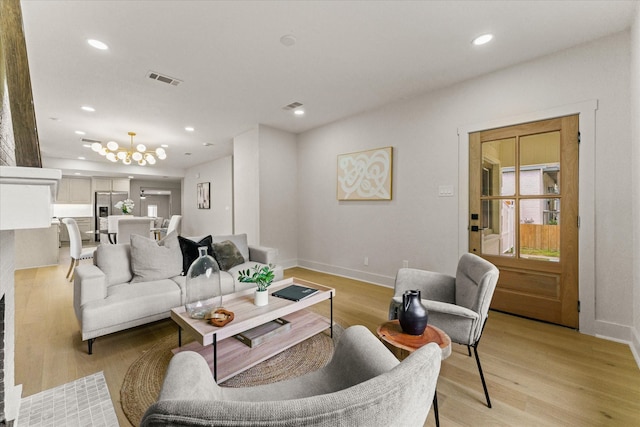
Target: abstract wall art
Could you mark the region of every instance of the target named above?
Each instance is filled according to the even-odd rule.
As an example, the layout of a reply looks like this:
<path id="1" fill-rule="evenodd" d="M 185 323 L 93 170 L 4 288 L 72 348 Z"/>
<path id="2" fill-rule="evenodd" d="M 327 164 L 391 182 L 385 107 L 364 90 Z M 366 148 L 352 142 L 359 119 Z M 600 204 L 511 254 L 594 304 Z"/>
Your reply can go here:
<path id="1" fill-rule="evenodd" d="M 202 183 L 197 183 L 197 209 L 210 209 L 210 182 L 206 182 Z"/>
<path id="2" fill-rule="evenodd" d="M 392 200 L 392 162 L 393 146 L 364 151 L 338 155 L 337 164 L 337 199 L 342 201 L 365 200 Z"/>

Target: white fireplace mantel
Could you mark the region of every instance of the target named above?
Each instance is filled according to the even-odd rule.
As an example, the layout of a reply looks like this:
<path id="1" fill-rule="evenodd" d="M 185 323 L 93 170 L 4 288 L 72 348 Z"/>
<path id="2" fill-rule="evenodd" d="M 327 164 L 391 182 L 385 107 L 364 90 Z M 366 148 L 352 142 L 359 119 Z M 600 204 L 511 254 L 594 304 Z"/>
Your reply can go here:
<path id="1" fill-rule="evenodd" d="M 60 170 L 30 167 L 0 166 L 0 230 L 8 230 L 42 228 L 51 227 L 52 205 L 56 200 L 57 187 L 62 175 Z"/>

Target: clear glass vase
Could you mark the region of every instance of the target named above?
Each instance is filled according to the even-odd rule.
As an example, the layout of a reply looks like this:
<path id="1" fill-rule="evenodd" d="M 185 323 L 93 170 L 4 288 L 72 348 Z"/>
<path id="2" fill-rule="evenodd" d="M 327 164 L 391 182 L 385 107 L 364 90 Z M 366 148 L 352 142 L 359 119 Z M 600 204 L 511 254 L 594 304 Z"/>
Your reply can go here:
<path id="1" fill-rule="evenodd" d="M 198 247 L 199 257 L 192 263 L 187 272 L 185 288 L 186 286 L 185 310 L 191 318 L 202 319 L 209 313 L 219 308 L 222 308 L 222 295 L 219 266 L 213 257 L 207 255 L 207 247 Z"/>

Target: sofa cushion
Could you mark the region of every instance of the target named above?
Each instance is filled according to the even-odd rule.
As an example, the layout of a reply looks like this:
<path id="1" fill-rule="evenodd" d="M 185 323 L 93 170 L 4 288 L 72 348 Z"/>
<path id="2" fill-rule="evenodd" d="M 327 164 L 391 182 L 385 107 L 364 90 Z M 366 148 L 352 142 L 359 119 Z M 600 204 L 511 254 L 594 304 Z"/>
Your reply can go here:
<path id="1" fill-rule="evenodd" d="M 87 303 L 83 309 L 82 318 L 82 330 L 92 331 L 108 328 L 161 313 L 166 313 L 166 317 L 170 317 L 170 309 L 182 305 L 180 288 L 174 281 L 166 279 L 139 283 L 123 283 L 109 287 L 107 298 Z"/>
<path id="2" fill-rule="evenodd" d="M 199 253 L 198 249 L 203 246 L 207 247 L 207 254 L 213 257 L 212 240 L 211 234 L 197 242 L 178 235 L 178 238 L 183 260 L 182 263 L 182 272 L 186 275 L 191 264 L 199 257 Z"/>
<path id="3" fill-rule="evenodd" d="M 231 240 L 225 240 L 225 241 L 213 244 L 213 255 L 217 262 L 221 270 L 226 271 L 235 266 L 244 263 L 245 259 L 236 246 Z"/>
<path id="4" fill-rule="evenodd" d="M 130 264 L 130 244 L 107 245 L 100 244 L 94 254 L 94 263 L 106 276 L 106 282 L 108 286 L 132 281 L 133 275 Z"/>
<path id="5" fill-rule="evenodd" d="M 171 232 L 165 238 L 158 242 L 152 239 L 138 235 L 131 235 L 131 266 L 134 276 L 132 280 L 133 283 L 165 279 L 180 275 L 182 270 L 182 254 L 176 232 Z"/>

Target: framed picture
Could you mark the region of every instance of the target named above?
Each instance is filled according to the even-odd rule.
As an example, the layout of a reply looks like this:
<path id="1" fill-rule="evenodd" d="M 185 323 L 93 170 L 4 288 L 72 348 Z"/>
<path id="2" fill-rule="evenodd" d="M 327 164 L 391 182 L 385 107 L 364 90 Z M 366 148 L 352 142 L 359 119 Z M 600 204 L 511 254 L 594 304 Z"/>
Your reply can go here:
<path id="1" fill-rule="evenodd" d="M 338 155 L 337 162 L 337 199 L 342 201 L 361 200 L 392 200 L 392 162 L 393 146 L 364 151 Z"/>
<path id="2" fill-rule="evenodd" d="M 206 182 L 202 183 L 197 183 L 197 209 L 210 209 L 210 182 Z"/>

